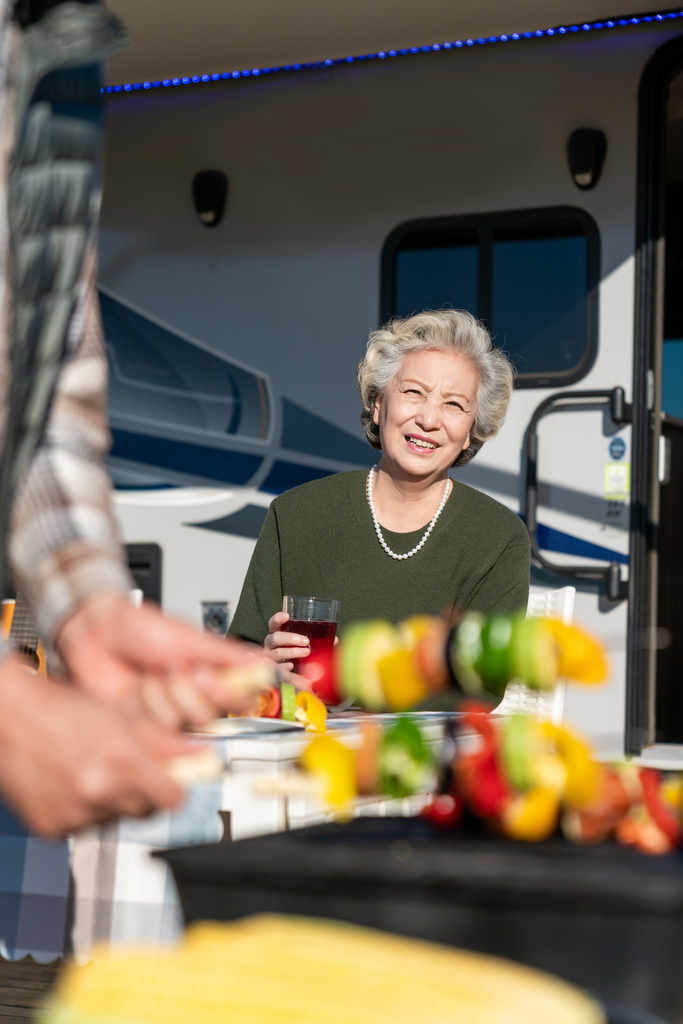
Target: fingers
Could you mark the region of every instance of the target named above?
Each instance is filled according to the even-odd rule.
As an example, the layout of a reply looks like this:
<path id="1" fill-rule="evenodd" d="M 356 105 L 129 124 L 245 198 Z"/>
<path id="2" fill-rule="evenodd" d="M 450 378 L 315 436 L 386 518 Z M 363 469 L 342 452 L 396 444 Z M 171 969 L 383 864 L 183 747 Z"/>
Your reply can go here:
<path id="1" fill-rule="evenodd" d="M 304 690 L 309 692 L 313 692 L 313 683 L 302 675 L 293 672 L 291 673 L 288 681 L 292 683 L 296 688 L 298 690 Z"/>
<path id="2" fill-rule="evenodd" d="M 153 808 L 166 809 L 173 809 L 181 803 L 185 795 L 183 789 L 169 774 L 165 764 L 159 764 L 145 756 L 139 763 L 131 780 L 131 802 L 146 803 Z M 143 809 L 140 813 L 150 813 Z M 129 811 L 128 814 L 135 814 L 135 811 Z"/>
<path id="3" fill-rule="evenodd" d="M 158 665 L 172 669 L 173 665 L 204 664 L 220 668 L 245 664 L 259 656 L 259 648 L 231 638 L 221 638 L 208 634 L 199 633 L 191 627 L 173 620 L 167 620 L 159 613 L 156 625 L 163 635 L 160 639 L 158 650 L 154 651 Z M 173 645 L 169 647 L 171 637 L 173 637 Z M 159 624 L 163 622 L 163 630 Z"/>
<path id="4" fill-rule="evenodd" d="M 170 809 L 176 807 L 183 799 L 183 790 L 171 777 L 166 770 L 164 764 L 151 759 L 142 752 L 132 750 L 125 755 L 119 749 L 115 760 L 85 765 L 80 775 L 77 792 L 84 821 L 104 821 L 114 816 L 122 815 L 134 817 L 145 816 L 155 809 Z"/>
<path id="5" fill-rule="evenodd" d="M 258 674 L 254 672 L 253 685 L 249 684 L 249 679 L 239 681 L 231 680 L 229 671 L 223 673 L 205 669 L 196 669 L 190 677 L 182 677 L 182 685 L 178 679 L 179 699 L 183 700 L 182 705 L 190 724 L 197 726 L 205 723 L 228 712 L 243 713 L 251 706 L 259 688 Z M 184 701 L 180 694 L 185 686 L 189 686 L 212 710 L 211 714 L 200 717 L 200 706 L 187 691 Z M 269 672 L 265 685 L 270 685 L 273 677 L 272 663 L 267 661 Z"/>
<path id="6" fill-rule="evenodd" d="M 95 644 L 85 638 L 79 646 L 77 657 L 66 664 L 73 681 L 83 690 L 112 705 L 119 704 L 138 688 L 139 680 L 139 673 L 136 667 L 112 655 L 106 647 Z"/>
<path id="7" fill-rule="evenodd" d="M 308 638 L 300 634 L 284 632 L 279 629 L 290 618 L 286 613 L 278 612 L 272 616 L 269 622 L 270 634 L 265 638 L 264 649 L 268 656 L 287 672 L 287 681 L 292 683 L 298 688 L 310 689 L 310 685 L 293 671 L 297 663 L 308 657 L 311 652 Z"/>
<path id="8" fill-rule="evenodd" d="M 276 612 L 270 619 L 268 625 L 270 633 L 273 633 L 280 629 L 290 618 L 289 614 L 284 612 Z"/>
<path id="9" fill-rule="evenodd" d="M 0 787 L 4 796 L 31 827 L 43 835 L 54 836 L 120 815 L 139 815 L 176 806 L 183 798 L 183 789 L 168 775 L 168 759 L 193 753 L 194 745 L 140 718 L 133 720 L 64 684 L 28 674 L 9 658 L 0 668 L 0 746 L 4 755 L 0 762 Z"/>
<path id="10" fill-rule="evenodd" d="M 209 700 L 205 694 L 188 680 L 180 675 L 170 678 L 169 685 L 170 692 L 178 708 L 183 712 L 187 723 L 193 725 L 201 725 L 211 720 L 216 714 L 217 707 L 215 703 Z"/>
<path id="11" fill-rule="evenodd" d="M 149 752 L 155 759 L 165 762 L 170 759 L 187 756 L 202 748 L 195 738 L 169 731 L 148 720 L 141 720 L 134 723 L 133 727 L 136 734 Z"/>
<path id="12" fill-rule="evenodd" d="M 264 661 L 262 650 L 254 646 L 201 633 L 184 623 L 169 619 L 150 604 L 137 610 L 121 594 L 102 594 L 86 602 L 71 615 L 60 631 L 60 649 L 71 678 L 77 686 L 110 704 L 125 708 L 129 714 L 138 713 L 148 714 L 167 728 L 179 728 L 185 725 L 202 725 L 226 711 L 242 711 L 245 707 L 247 685 L 232 681 L 226 670 L 252 666 L 256 675 Z"/>
<path id="13" fill-rule="evenodd" d="M 278 664 L 291 663 L 305 659 L 310 653 L 310 648 L 277 647 L 268 653 L 269 658 Z"/>
<path id="14" fill-rule="evenodd" d="M 140 687 L 140 700 L 143 710 L 161 725 L 171 730 L 180 729 L 183 723 L 184 716 L 183 712 L 174 699 L 170 686 L 161 680 L 152 677 L 144 680 Z"/>
<path id="15" fill-rule="evenodd" d="M 298 647 L 307 648 L 307 654 L 310 650 L 310 642 L 308 637 L 300 634 L 277 631 L 267 636 L 264 645 L 267 649 L 271 650 L 278 647 L 286 647 L 291 648 Z"/>
<path id="16" fill-rule="evenodd" d="M 200 727 L 221 716 L 228 710 L 238 712 L 245 711 L 249 699 L 241 693 L 233 696 L 226 688 L 226 683 L 218 680 L 213 672 L 199 688 L 194 681 L 180 674 L 165 678 L 149 676 L 142 679 L 138 692 L 126 701 L 124 708 L 131 717 L 148 717 L 166 729 L 171 730 Z"/>
<path id="17" fill-rule="evenodd" d="M 189 727 L 200 727 L 227 712 L 244 713 L 251 707 L 259 690 L 275 682 L 276 676 L 272 660 L 261 658 L 246 668 L 235 666 L 220 670 L 200 668 L 191 673 L 177 673 L 170 675 L 144 675 L 139 678 L 137 687 L 118 706 L 132 718 L 147 717 L 168 730 L 178 730 Z"/>
<path id="18" fill-rule="evenodd" d="M 172 758 L 189 756 L 197 752 L 197 746 L 184 738 L 172 734 L 147 721 L 116 722 L 112 717 L 109 730 L 101 737 L 96 751 L 83 761 L 76 780 L 76 792 L 84 821 L 107 820 L 115 815 L 144 816 L 156 809 L 172 809 L 183 800 L 184 790 L 169 775 L 167 767 Z"/>
<path id="19" fill-rule="evenodd" d="M 160 610 L 148 605 L 138 609 L 129 608 L 126 617 L 134 616 L 135 628 L 130 630 L 125 644 L 120 651 L 132 661 L 160 671 L 180 671 L 194 665 L 204 665 L 221 668 L 248 663 L 259 655 L 259 648 L 231 638 L 222 638 L 206 633 L 201 633 L 185 623 L 164 616 Z"/>
<path id="20" fill-rule="evenodd" d="M 264 657 L 263 650 L 247 645 L 239 645 L 241 653 L 240 662 L 231 661 L 228 665 L 209 664 L 205 662 L 192 665 L 163 677 L 171 692 L 171 696 L 182 713 L 184 724 L 201 725 L 226 712 L 244 713 L 251 704 L 257 691 L 275 682 L 275 675 L 271 659 Z"/>
<path id="21" fill-rule="evenodd" d="M 102 593 L 89 599 L 76 609 L 61 627 L 56 642 L 62 656 L 72 675 L 100 675 L 102 651 L 106 651 L 112 660 L 134 670 L 160 673 L 179 672 L 200 664 L 221 668 L 247 663 L 258 655 L 258 649 L 235 640 L 221 638 L 200 632 L 186 623 L 166 617 L 161 611 L 150 603 L 136 610 L 124 595 L 115 593 Z M 118 681 L 116 676 L 109 685 L 114 689 Z"/>
<path id="22" fill-rule="evenodd" d="M 308 657 L 310 651 L 309 638 L 299 634 L 274 631 L 267 636 L 264 643 L 264 649 L 270 658 L 279 664 L 292 663 L 297 660 Z M 275 618 L 285 613 L 279 613 L 271 618 L 271 624 Z"/>

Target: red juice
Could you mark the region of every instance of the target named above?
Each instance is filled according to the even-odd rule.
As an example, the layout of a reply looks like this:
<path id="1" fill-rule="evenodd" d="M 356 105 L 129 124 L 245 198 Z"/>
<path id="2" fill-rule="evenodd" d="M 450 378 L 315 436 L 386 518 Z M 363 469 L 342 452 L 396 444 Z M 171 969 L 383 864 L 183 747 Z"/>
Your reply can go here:
<path id="1" fill-rule="evenodd" d="M 309 638 L 311 653 L 304 659 L 296 659 L 295 670 L 310 681 L 314 693 L 327 704 L 335 704 L 339 702 L 334 667 L 333 649 L 336 634 L 337 622 L 306 619 L 290 619 L 281 629 L 286 632 L 298 633 Z"/>
<path id="2" fill-rule="evenodd" d="M 297 633 L 309 638 L 311 654 L 321 651 L 328 651 L 332 649 L 336 634 L 337 622 L 322 621 L 307 619 L 291 619 L 282 627 L 282 631 Z"/>

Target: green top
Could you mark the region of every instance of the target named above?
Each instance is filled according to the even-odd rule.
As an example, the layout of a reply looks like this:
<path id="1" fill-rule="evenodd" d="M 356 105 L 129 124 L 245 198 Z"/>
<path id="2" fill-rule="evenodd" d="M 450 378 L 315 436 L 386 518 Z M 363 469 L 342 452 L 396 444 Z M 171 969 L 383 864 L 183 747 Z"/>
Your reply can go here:
<path id="1" fill-rule="evenodd" d="M 336 474 L 287 491 L 272 502 L 254 551 L 229 633 L 261 644 L 268 633 L 268 619 L 282 608 L 283 595 L 316 597 L 341 601 L 339 631 L 353 621 L 381 618 L 396 622 L 418 613 L 437 614 L 456 605 L 485 612 L 508 611 L 527 607 L 531 548 L 523 522 L 503 504 L 457 480 L 435 528 L 422 549 L 409 559 L 397 561 L 386 554 L 376 537 L 365 493 L 367 470 Z M 424 529 L 408 533 L 382 531 L 388 546 L 397 553 L 407 552 L 420 542 Z"/>

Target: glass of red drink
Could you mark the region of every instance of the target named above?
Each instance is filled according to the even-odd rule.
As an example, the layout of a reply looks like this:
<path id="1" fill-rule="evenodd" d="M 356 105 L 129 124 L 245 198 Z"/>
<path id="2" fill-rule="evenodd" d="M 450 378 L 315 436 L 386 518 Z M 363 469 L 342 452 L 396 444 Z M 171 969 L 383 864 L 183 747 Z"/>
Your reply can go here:
<path id="1" fill-rule="evenodd" d="M 289 620 L 280 628 L 285 632 L 295 633 L 308 637 L 311 653 L 297 665 L 297 671 L 311 682 L 314 693 L 327 703 L 333 704 L 338 702 L 334 665 L 333 651 L 338 621 L 340 602 L 309 597 L 284 596 L 283 601 L 283 611 L 289 615 Z"/>

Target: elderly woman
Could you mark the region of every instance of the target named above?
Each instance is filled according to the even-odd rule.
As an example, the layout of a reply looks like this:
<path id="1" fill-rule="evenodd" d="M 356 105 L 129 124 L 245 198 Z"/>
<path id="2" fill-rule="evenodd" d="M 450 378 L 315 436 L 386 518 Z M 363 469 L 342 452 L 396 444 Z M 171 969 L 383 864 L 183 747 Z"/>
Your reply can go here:
<path id="1" fill-rule="evenodd" d="M 340 628 L 358 619 L 383 618 L 396 622 L 416 613 L 438 614 L 455 606 L 489 612 L 526 606 L 529 583 L 529 540 L 522 521 L 504 505 L 449 476 L 450 468 L 465 465 L 501 428 L 512 391 L 514 373 L 505 354 L 492 346 L 488 332 L 471 314 L 459 311 L 437 311 L 394 320 L 370 335 L 366 354 L 358 368 L 358 385 L 362 406 L 361 420 L 371 445 L 382 453 L 372 470 L 340 473 L 290 490 L 273 501 L 255 549 L 230 632 L 264 645 L 274 659 L 290 668 L 310 651 L 306 637 L 280 631 L 288 617 L 281 612 L 283 595 L 308 595 L 341 601 Z"/>

